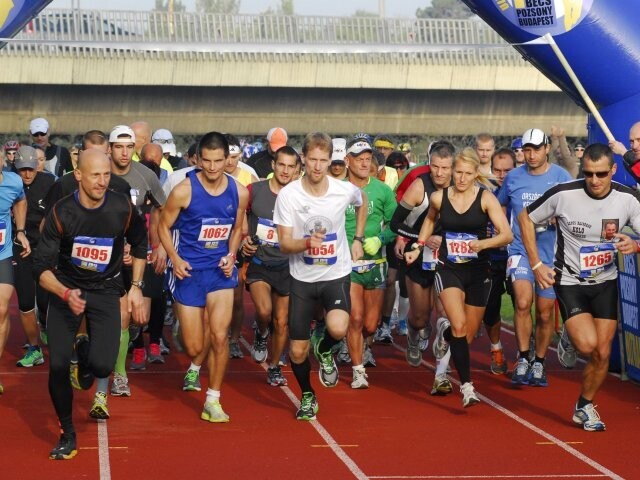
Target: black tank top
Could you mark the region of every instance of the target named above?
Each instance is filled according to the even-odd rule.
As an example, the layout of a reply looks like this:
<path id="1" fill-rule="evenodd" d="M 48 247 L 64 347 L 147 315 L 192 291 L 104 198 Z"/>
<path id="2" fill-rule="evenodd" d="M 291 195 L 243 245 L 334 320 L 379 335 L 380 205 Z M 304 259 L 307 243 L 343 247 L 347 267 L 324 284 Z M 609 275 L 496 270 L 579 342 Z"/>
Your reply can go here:
<path id="1" fill-rule="evenodd" d="M 489 263 L 489 254 L 486 249 L 477 254 L 477 258 L 471 258 L 465 255 L 466 251 L 463 244 L 462 249 L 458 248 L 461 242 L 455 240 L 462 234 L 474 235 L 479 240 L 487 238 L 487 226 L 489 218 L 486 212 L 482 209 L 481 200 L 484 189 L 479 188 L 476 197 L 470 207 L 464 213 L 458 213 L 452 205 L 449 199 L 449 190 L 453 187 L 448 187 L 443 193 L 439 222 L 442 230 L 443 240 L 439 252 L 439 261 L 450 266 L 458 267 L 464 265 L 483 265 Z M 448 244 L 453 251 L 449 252 Z"/>

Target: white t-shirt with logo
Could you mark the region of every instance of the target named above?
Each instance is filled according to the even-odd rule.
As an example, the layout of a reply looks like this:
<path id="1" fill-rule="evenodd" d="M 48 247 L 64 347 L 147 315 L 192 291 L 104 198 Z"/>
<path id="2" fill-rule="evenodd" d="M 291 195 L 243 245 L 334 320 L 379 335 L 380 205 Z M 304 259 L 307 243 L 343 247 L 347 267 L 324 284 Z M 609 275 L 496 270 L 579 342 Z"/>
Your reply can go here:
<path id="1" fill-rule="evenodd" d="M 362 206 L 361 190 L 352 184 L 327 177 L 329 184 L 326 194 L 320 197 L 309 195 L 303 188 L 301 179 L 292 182 L 281 190 L 277 196 L 273 218 L 274 224 L 293 228 L 292 237 L 296 239 L 305 238 L 318 231 L 325 233 L 325 240 L 321 247 L 290 255 L 290 273 L 297 280 L 305 282 L 330 281 L 349 275 L 351 271 L 351 255 L 345 231 L 345 210 L 349 205 Z"/>

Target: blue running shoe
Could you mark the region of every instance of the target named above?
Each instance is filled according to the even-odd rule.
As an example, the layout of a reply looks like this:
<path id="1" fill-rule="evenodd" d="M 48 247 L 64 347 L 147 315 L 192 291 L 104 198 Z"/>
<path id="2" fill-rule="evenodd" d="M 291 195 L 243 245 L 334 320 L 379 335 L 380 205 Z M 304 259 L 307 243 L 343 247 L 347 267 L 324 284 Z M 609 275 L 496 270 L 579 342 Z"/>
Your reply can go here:
<path id="1" fill-rule="evenodd" d="M 546 387 L 548 384 L 544 366 L 541 362 L 533 362 L 529 368 L 528 377 L 528 385 L 535 386 Z"/>
<path id="2" fill-rule="evenodd" d="M 595 407 L 592 403 L 590 403 L 579 409 L 578 409 L 576 404 L 572 420 L 575 424 L 581 425 L 585 431 L 605 431 L 606 428 L 599 415 Z"/>
<path id="3" fill-rule="evenodd" d="M 529 371 L 530 366 L 526 358 L 519 358 L 514 369 L 511 381 L 512 384 L 521 385 L 525 385 L 528 383 Z"/>

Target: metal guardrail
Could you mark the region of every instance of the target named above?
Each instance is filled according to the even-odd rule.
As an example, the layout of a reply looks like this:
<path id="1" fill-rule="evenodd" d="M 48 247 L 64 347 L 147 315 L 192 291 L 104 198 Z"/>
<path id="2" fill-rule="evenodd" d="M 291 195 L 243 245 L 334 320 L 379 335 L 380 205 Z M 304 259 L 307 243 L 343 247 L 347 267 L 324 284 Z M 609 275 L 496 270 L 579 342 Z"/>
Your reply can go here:
<path id="1" fill-rule="evenodd" d="M 42 53 L 67 55 L 124 52 L 128 55 L 146 55 L 151 51 L 175 54 L 202 53 L 216 54 L 233 52 L 232 45 L 245 46 L 236 53 L 246 54 L 248 50 L 257 54 L 290 53 L 299 55 L 307 45 L 317 55 L 336 55 L 336 46 L 340 53 L 366 54 L 377 53 L 386 57 L 473 62 L 502 62 L 523 64 L 520 55 L 510 47 L 489 27 L 477 19 L 399 19 L 368 17 L 341 17 L 211 14 L 117 11 L 45 9 L 11 42 L 2 50 L 7 54 Z M 215 45 L 225 45 L 225 49 L 217 51 Z M 321 52 L 326 44 L 327 53 Z M 287 46 L 296 46 L 288 51 Z"/>

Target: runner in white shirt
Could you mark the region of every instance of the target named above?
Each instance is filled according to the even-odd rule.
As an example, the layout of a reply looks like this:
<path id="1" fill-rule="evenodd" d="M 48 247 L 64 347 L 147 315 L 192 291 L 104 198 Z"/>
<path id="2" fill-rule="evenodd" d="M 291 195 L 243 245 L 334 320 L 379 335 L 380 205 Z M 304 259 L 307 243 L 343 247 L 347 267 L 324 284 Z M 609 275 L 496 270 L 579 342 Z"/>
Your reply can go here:
<path id="1" fill-rule="evenodd" d="M 359 260 L 363 255 L 362 245 L 367 212 L 361 205 L 367 205 L 366 195 L 351 183 L 338 181 L 327 176 L 333 148 L 331 138 L 325 133 L 311 133 L 305 138 L 303 148 L 306 170 L 306 174 L 302 179 L 292 182 L 281 190 L 276 200 L 273 221 L 277 225 L 281 251 L 290 255 L 290 272 L 292 276 L 289 312 L 290 353 L 292 369 L 302 391 L 301 404 L 296 416 L 300 420 L 313 420 L 318 409 L 316 398 L 310 380 L 309 339 L 310 323 L 317 302 L 321 302 L 326 312 L 326 331 L 323 338 L 314 343 L 314 353 L 320 364 L 319 375 L 321 383 L 327 387 L 336 386 L 338 379 L 338 373 L 331 350 L 346 334 L 350 315 L 350 283 L 351 261 Z M 356 233 L 350 252 L 345 230 L 345 211 L 350 204 L 356 208 Z"/>

